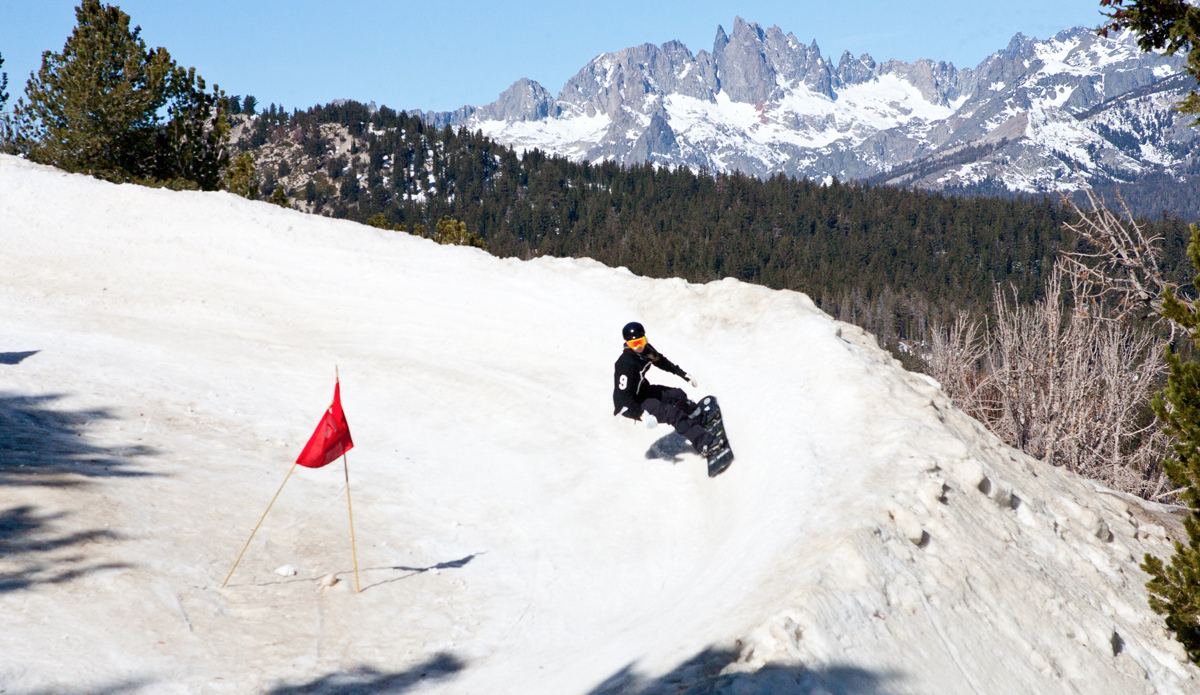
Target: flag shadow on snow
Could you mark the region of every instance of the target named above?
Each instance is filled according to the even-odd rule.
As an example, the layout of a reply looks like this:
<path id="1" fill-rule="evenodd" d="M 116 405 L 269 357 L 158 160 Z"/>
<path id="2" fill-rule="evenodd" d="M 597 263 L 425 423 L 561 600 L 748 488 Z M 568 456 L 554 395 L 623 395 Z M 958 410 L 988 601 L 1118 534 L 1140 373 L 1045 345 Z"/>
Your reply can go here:
<path id="1" fill-rule="evenodd" d="M 654 442 L 644 455 L 647 460 L 660 459 L 665 460 L 673 464 L 681 461 L 680 455 L 686 453 L 694 453 L 694 449 L 685 437 L 673 430 L 667 435 Z"/>
<path id="2" fill-rule="evenodd" d="M 767 665 L 755 672 L 720 675 L 721 670 L 738 660 L 738 651 L 709 647 L 661 677 L 647 678 L 637 673 L 632 663 L 590 691 L 588 695 L 704 695 L 729 692 L 743 695 L 888 695 L 888 684 L 903 679 L 900 673 L 874 671 L 847 665 L 810 669 L 799 666 Z"/>
<path id="3" fill-rule="evenodd" d="M 403 571 L 407 574 L 365 585 L 361 589 L 362 593 L 373 587 L 391 583 L 433 570 L 456 569 L 463 567 L 478 555 L 483 553 L 476 553 L 457 560 L 439 563 L 427 567 L 387 566 L 363 568 L 359 571 L 363 573 L 382 571 Z M 268 586 L 297 583 L 309 583 L 319 580 L 321 576 L 314 576 L 263 582 L 230 583 L 228 587 L 249 586 Z M 331 573 L 335 576 L 352 575 L 354 570 L 342 570 Z"/>
<path id="4" fill-rule="evenodd" d="M 61 398 L 63 394 L 25 395 L 0 393 L 0 486 L 71 486 L 81 483 L 75 476 L 94 477 L 141 476 L 150 474 L 128 469 L 134 458 L 157 454 L 153 448 L 142 445 L 104 447 L 90 444 L 84 431 L 91 421 L 117 419 L 106 409 L 67 411 L 48 407 Z"/>
<path id="5" fill-rule="evenodd" d="M 402 693 L 431 682 L 450 678 L 465 668 L 466 664 L 452 653 L 442 652 L 420 664 L 404 671 L 394 672 L 383 672 L 363 665 L 353 670 L 331 673 L 306 683 L 294 685 L 280 685 L 268 691 L 264 695 L 378 695 Z"/>
<path id="6" fill-rule="evenodd" d="M 425 567 L 394 566 L 367 568 L 363 568 L 363 572 L 383 570 L 398 570 L 408 572 L 402 576 L 380 581 L 363 587 L 362 591 L 378 586 L 394 582 L 433 570 L 454 569 L 462 568 L 481 553 L 475 553 L 456 560 L 439 563 Z"/>

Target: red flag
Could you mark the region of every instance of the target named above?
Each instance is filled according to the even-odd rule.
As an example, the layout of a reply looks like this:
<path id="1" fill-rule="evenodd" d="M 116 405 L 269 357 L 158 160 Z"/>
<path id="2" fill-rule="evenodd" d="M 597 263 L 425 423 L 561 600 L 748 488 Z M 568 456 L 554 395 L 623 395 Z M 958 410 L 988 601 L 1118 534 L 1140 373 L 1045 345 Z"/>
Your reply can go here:
<path id="1" fill-rule="evenodd" d="M 336 383 L 333 401 L 296 461 L 298 465 L 313 468 L 320 468 L 334 461 L 354 446 L 340 400 L 340 383 Z"/>

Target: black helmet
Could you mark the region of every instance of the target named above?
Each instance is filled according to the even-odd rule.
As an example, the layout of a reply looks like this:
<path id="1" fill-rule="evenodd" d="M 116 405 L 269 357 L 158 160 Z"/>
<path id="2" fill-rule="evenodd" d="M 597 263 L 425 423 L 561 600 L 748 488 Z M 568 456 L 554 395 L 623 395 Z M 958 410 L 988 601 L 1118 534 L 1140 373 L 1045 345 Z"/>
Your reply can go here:
<path id="1" fill-rule="evenodd" d="M 639 322 L 630 322 L 625 325 L 622 330 L 622 334 L 625 341 L 633 340 L 634 339 L 644 337 L 645 333 L 644 327 Z"/>

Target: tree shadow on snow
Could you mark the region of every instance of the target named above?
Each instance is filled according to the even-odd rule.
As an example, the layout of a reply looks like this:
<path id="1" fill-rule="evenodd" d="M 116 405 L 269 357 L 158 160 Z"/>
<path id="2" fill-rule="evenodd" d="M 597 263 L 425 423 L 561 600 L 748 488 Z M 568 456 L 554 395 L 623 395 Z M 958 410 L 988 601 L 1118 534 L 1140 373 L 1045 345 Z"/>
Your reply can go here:
<path id="1" fill-rule="evenodd" d="M 107 686 L 91 687 L 84 689 L 65 689 L 57 686 L 49 689 L 42 689 L 34 691 L 24 691 L 19 693 L 0 689 L 0 693 L 10 693 L 14 695 L 120 695 L 137 692 L 151 683 L 145 680 L 139 680 L 112 684 Z"/>
<path id="2" fill-rule="evenodd" d="M 119 563 L 89 564 L 85 555 L 59 551 L 99 541 L 119 539 L 118 535 L 108 530 L 90 530 L 52 536 L 47 533 L 50 526 L 65 515 L 61 514 L 38 515 L 32 506 L 26 505 L 0 510 L 0 560 L 5 568 L 0 570 L 0 594 L 29 588 L 35 585 L 63 583 L 96 571 L 126 568 L 130 565 Z"/>
<path id="3" fill-rule="evenodd" d="M 36 350 L 31 351 L 15 352 L 0 352 L 0 364 L 9 365 L 17 365 L 25 359 L 41 351 Z"/>
<path id="4" fill-rule="evenodd" d="M 104 447 L 89 443 L 84 431 L 91 421 L 116 419 L 112 413 L 104 409 L 69 411 L 49 408 L 62 394 L 49 394 L 34 396 L 0 393 L 0 486 L 72 486 L 82 482 L 76 477 L 144 476 L 148 473 L 128 469 L 134 458 L 158 453 L 152 448 L 142 445 Z"/>
<path id="5" fill-rule="evenodd" d="M 654 442 L 644 455 L 647 460 L 660 459 L 665 460 L 673 464 L 681 461 L 680 455 L 686 453 L 694 453 L 694 449 L 685 437 L 673 430 L 667 435 Z"/>
<path id="6" fill-rule="evenodd" d="M 295 685 L 280 685 L 269 691 L 265 695 L 380 695 L 402 693 L 427 683 L 448 678 L 463 670 L 467 664 L 451 653 L 442 652 L 415 667 L 399 672 L 383 672 L 370 667 L 361 666 L 353 670 L 331 673 L 309 682 Z"/>
<path id="7" fill-rule="evenodd" d="M 49 407 L 62 395 L 49 394 L 36 396 L 0 393 L 0 488 L 37 486 L 66 488 L 84 484 L 89 477 L 144 476 L 151 474 L 129 469 L 135 458 L 157 453 L 147 446 L 106 447 L 90 443 L 84 431 L 89 422 L 116 417 L 104 409 L 69 411 Z M 123 568 L 128 565 L 90 563 L 84 550 L 89 544 L 119 539 L 116 533 L 106 530 L 55 529 L 70 515 L 65 512 L 40 512 L 33 504 L 19 504 L 0 509 L 0 594 L 44 584 L 60 584 L 96 571 Z"/>
<path id="8" fill-rule="evenodd" d="M 720 675 L 721 670 L 738 660 L 738 651 L 710 647 L 678 666 L 669 673 L 657 678 L 647 678 L 637 673 L 632 663 L 590 691 L 589 695 L 710 695 L 727 693 L 741 695 L 887 695 L 889 683 L 901 680 L 901 675 L 893 672 L 878 672 L 851 666 L 832 666 L 816 669 L 808 669 L 801 666 L 786 666 L 768 665 L 755 672 Z"/>

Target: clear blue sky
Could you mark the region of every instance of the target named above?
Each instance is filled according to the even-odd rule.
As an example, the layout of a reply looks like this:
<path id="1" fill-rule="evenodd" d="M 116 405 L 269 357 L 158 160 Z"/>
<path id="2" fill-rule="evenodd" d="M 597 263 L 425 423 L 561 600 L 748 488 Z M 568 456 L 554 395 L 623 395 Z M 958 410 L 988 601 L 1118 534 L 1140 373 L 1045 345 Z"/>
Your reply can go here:
<path id="1" fill-rule="evenodd" d="M 254 94 L 263 105 L 272 102 L 302 108 L 344 97 L 404 109 L 450 110 L 465 104 L 486 105 L 518 78 L 532 78 L 554 93 L 595 55 L 643 43 L 680 40 L 694 52 L 711 49 L 718 24 L 731 31 L 735 15 L 767 27 L 776 24 L 805 43 L 816 39 L 824 55 L 837 60 L 843 50 L 870 54 L 877 60 L 930 58 L 969 68 L 1005 45 L 1016 32 L 1044 39 L 1070 26 L 1096 27 L 1102 20 L 1098 0 L 909 0 L 839 0 L 612 1 L 598 3 L 530 2 L 342 0 L 336 3 L 307 0 L 127 0 L 117 3 L 140 27 L 149 46 L 165 46 L 176 60 L 232 94 Z M 74 24 L 75 0 L 0 0 L 0 49 L 14 102 L 45 50 L 60 51 Z"/>

